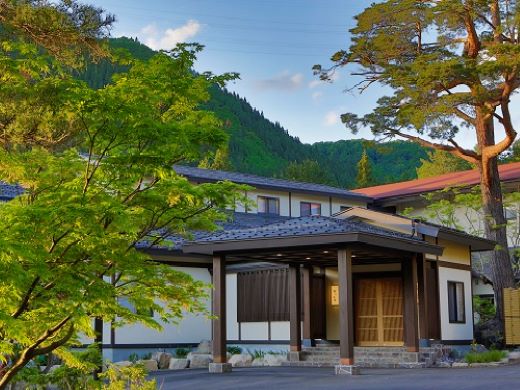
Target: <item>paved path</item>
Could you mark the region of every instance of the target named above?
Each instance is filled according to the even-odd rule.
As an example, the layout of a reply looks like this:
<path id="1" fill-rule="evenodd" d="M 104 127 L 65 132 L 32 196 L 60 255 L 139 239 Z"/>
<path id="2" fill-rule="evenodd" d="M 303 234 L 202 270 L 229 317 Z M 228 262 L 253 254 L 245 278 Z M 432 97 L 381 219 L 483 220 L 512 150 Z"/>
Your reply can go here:
<path id="1" fill-rule="evenodd" d="M 408 389 L 435 390 L 474 390 L 478 389 L 499 390 L 513 390 L 520 389 L 520 365 L 481 368 L 407 369 L 362 369 L 362 375 L 356 376 L 334 376 L 332 368 L 307 368 L 285 367 L 257 368 L 234 368 L 232 373 L 226 374 L 210 374 L 205 370 L 190 370 L 159 372 L 154 375 L 160 388 L 167 390 L 173 389 L 178 390 L 187 389 L 194 390 L 205 389 L 216 390 L 257 389 L 264 390 L 295 389 L 299 390 L 312 389 L 335 389 L 350 390 L 395 389 L 404 390 Z"/>

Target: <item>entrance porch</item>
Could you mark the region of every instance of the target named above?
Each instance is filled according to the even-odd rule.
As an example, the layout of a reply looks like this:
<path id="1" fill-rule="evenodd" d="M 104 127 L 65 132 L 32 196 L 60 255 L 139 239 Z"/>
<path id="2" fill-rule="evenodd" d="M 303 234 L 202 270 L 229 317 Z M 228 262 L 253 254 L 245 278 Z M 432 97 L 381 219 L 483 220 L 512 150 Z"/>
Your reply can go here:
<path id="1" fill-rule="evenodd" d="M 301 347 L 314 345 L 316 332 L 314 326 L 321 322 L 313 318 L 313 314 L 324 312 L 315 308 L 312 278 L 315 269 L 337 268 L 337 285 L 327 285 L 324 306 L 330 305 L 336 313 L 337 319 L 333 320 L 327 313 L 326 339 L 340 341 L 334 356 L 336 373 L 355 373 L 357 366 L 356 356 L 362 364 L 362 347 L 394 347 L 400 350 L 392 351 L 413 360 L 410 356 L 419 356 L 419 338 L 430 338 L 429 322 L 432 312 L 425 307 L 433 299 L 438 299 L 438 295 L 428 297 L 429 286 L 428 269 L 431 265 L 423 258 L 425 253 L 440 255 L 443 249 L 438 246 L 410 236 L 370 228 L 371 232 L 349 231 L 328 233 L 317 230 L 312 234 L 301 236 L 297 233 L 282 231 L 277 227 L 275 236 L 268 240 L 266 236 L 238 240 L 231 237 L 220 237 L 216 240 L 200 241 L 185 246 L 185 253 L 209 254 L 213 256 L 213 334 L 213 365 L 209 368 L 214 372 L 224 372 L 232 369 L 226 363 L 226 265 L 233 264 L 256 263 L 286 265 L 288 274 L 289 316 L 290 328 L 289 362 L 303 363 L 311 350 Z M 394 264 L 397 271 L 375 273 L 363 271 L 363 267 Z"/>

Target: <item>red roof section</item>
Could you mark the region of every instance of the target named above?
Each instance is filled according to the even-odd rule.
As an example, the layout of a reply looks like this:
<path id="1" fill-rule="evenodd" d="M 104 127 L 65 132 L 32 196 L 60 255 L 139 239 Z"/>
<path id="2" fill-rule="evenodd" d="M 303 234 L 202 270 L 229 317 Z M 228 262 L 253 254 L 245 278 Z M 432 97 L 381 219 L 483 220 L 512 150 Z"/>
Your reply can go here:
<path id="1" fill-rule="evenodd" d="M 407 196 L 440 190 L 449 187 L 478 185 L 480 181 L 480 177 L 478 169 L 470 170 L 446 174 L 428 178 L 388 184 L 357 189 L 352 191 L 373 197 L 375 199 L 383 199 L 393 197 Z M 504 182 L 520 179 L 520 162 L 499 165 L 499 173 L 501 181 Z"/>

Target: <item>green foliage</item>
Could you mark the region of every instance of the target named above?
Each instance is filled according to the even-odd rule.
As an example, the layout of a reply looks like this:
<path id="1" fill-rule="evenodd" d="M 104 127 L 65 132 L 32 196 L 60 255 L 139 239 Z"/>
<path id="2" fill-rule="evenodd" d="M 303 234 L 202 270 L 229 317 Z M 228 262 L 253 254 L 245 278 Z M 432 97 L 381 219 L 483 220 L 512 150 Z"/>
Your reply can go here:
<path id="1" fill-rule="evenodd" d="M 175 351 L 175 356 L 178 358 L 186 358 L 188 354 L 190 351 L 188 349 L 182 348 L 177 348 Z"/>
<path id="2" fill-rule="evenodd" d="M 231 355 L 240 354 L 242 353 L 242 348 L 241 348 L 237 346 L 231 346 L 227 347 L 227 352 L 231 354 Z"/>
<path id="3" fill-rule="evenodd" d="M 253 359 L 253 360 L 258 359 L 262 359 L 265 357 L 266 353 L 265 351 L 261 350 L 254 350 L 252 351 L 248 351 L 250 355 Z"/>
<path id="4" fill-rule="evenodd" d="M 357 165 L 357 176 L 356 180 L 357 188 L 362 188 L 370 186 L 373 182 L 372 173 L 372 168 L 366 149 L 364 149 L 362 156 Z"/>
<path id="5" fill-rule="evenodd" d="M 80 388 L 85 389 L 92 388 L 97 388 L 96 383 L 93 379 L 92 373 L 94 369 L 101 365 L 102 361 L 98 348 L 94 344 L 79 352 L 72 352 L 62 361 L 60 366 L 50 371 L 49 367 L 43 371 L 37 366 L 22 369 L 16 376 L 14 381 L 18 382 L 22 381 L 29 384 L 42 386 L 50 384 L 54 385 L 61 389 L 75 389 Z"/>
<path id="6" fill-rule="evenodd" d="M 70 347 L 79 343 L 79 334 L 94 337 L 91 321 L 94 317 L 109 321 L 116 327 L 137 322 L 159 330 L 164 322 L 178 322 L 186 312 L 205 314 L 205 300 L 208 295 L 208 286 L 166 265 L 151 261 L 150 256 L 136 248 L 172 244 L 166 238 L 176 235 L 188 236 L 188 231 L 215 228 L 214 222 L 225 217 L 221 210 L 240 200 L 245 187 L 226 182 L 195 185 L 171 170 L 174 163 L 199 161 L 206 152 L 226 145 L 227 136 L 216 116 L 200 107 L 209 98 L 208 87 L 222 84 L 235 76 L 196 75 L 191 71 L 200 45 L 180 45 L 176 50 L 155 55 L 147 61 L 134 61 L 127 74 L 114 76 L 113 84 L 96 90 L 62 72 L 57 64 L 32 49 L 20 54 L 14 64 L 5 52 L 0 63 L 6 64 L 0 96 L 0 145 L 0 180 L 24 186 L 25 193 L 13 201 L 0 205 L 0 297 L 0 353 L 6 365 L 0 386 L 6 383 L 35 356 L 52 352 L 70 367 L 81 367 L 80 359 L 71 353 Z M 135 310 L 119 304 L 119 298 L 126 298 Z M 44 62 L 48 67 L 42 72 Z"/>
<path id="7" fill-rule="evenodd" d="M 137 364 L 127 367 L 122 367 L 111 365 L 104 373 L 100 374 L 100 378 L 107 382 L 102 384 L 100 387 L 95 387 L 91 389 L 114 390 L 157 390 L 157 385 L 156 380 L 147 380 L 147 372 L 142 365 Z"/>
<path id="8" fill-rule="evenodd" d="M 473 296 L 473 308 L 475 312 L 479 314 L 479 322 L 485 322 L 494 318 L 496 314 L 496 307 L 493 303 L 491 299 L 487 298 L 483 298 L 478 296 Z"/>
<path id="9" fill-rule="evenodd" d="M 128 360 L 133 363 L 136 363 L 139 359 L 139 357 L 137 353 L 134 352 L 129 355 Z"/>
<path id="10" fill-rule="evenodd" d="M 317 161 L 306 159 L 299 163 L 295 161 L 288 164 L 281 176 L 286 179 L 310 183 L 327 184 L 335 184 L 328 171 L 321 167 Z"/>
<path id="11" fill-rule="evenodd" d="M 417 168 L 417 176 L 419 179 L 431 177 L 449 173 L 472 169 L 471 164 L 464 160 L 459 158 L 448 152 L 439 150 L 429 151 L 427 159 L 421 159 L 421 166 Z"/>
<path id="12" fill-rule="evenodd" d="M 153 353 L 149 352 L 147 353 L 146 353 L 142 355 L 141 356 L 141 360 L 150 360 L 152 358 L 152 354 Z"/>
<path id="13" fill-rule="evenodd" d="M 498 362 L 502 360 L 503 358 L 507 357 L 507 352 L 500 350 L 491 350 L 483 352 L 470 352 L 464 356 L 467 363 L 481 363 Z"/>

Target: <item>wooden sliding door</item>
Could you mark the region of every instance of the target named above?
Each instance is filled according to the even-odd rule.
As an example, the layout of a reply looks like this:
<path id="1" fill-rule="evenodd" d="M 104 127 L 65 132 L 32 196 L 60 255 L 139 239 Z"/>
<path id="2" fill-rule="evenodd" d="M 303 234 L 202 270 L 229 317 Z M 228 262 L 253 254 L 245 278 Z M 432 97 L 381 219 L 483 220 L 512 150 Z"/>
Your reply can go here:
<path id="1" fill-rule="evenodd" d="M 401 278 L 386 278 L 374 279 L 358 279 L 355 284 L 355 324 L 356 344 L 360 346 L 403 346 L 403 291 Z"/>

